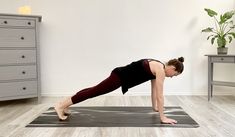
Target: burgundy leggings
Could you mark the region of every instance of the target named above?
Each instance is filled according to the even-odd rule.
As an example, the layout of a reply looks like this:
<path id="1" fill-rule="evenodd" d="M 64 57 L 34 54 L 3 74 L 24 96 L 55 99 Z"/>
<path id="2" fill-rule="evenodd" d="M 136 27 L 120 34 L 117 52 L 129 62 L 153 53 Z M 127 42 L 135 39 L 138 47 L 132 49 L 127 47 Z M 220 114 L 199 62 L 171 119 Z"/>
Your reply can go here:
<path id="1" fill-rule="evenodd" d="M 73 104 L 81 102 L 89 98 L 91 98 L 108 93 L 112 91 L 113 91 L 121 86 L 121 81 L 118 75 L 113 72 L 112 72 L 110 76 L 103 81 L 97 85 L 96 86 L 84 89 L 78 92 L 73 96 L 72 95 L 71 99 L 73 103 Z"/>

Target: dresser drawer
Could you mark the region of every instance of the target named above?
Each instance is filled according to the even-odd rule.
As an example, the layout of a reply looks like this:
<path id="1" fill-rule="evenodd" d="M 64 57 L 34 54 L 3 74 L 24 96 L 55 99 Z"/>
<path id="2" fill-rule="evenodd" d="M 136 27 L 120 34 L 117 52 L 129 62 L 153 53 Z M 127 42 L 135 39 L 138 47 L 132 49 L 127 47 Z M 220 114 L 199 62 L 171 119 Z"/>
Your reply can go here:
<path id="1" fill-rule="evenodd" d="M 0 69 L 0 81 L 10 80 L 25 79 L 37 78 L 37 75 L 36 66 L 34 65 L 30 66 L 1 66 Z"/>
<path id="2" fill-rule="evenodd" d="M 35 47 L 36 42 L 35 41 L 35 30 L 33 29 L 22 29 L 0 28 L 0 47 Z"/>
<path id="3" fill-rule="evenodd" d="M 36 50 L 0 50 L 0 65 L 18 64 L 25 63 L 36 63 Z"/>
<path id="4" fill-rule="evenodd" d="M 22 82 L 3 83 L 0 83 L 0 97 L 4 97 L 17 96 L 33 94 L 37 94 L 37 81 L 24 81 Z"/>
<path id="5" fill-rule="evenodd" d="M 6 26 L 11 26 L 26 27 L 33 27 L 35 26 L 35 22 L 34 20 L 20 19 L 14 19 L 4 18 L 0 18 L 0 25 L 1 27 Z"/>
<path id="6" fill-rule="evenodd" d="M 214 62 L 220 62 L 223 63 L 221 62 L 228 63 L 234 63 L 235 62 L 235 58 L 233 57 L 228 57 L 230 56 L 226 57 L 211 57 L 211 61 Z"/>

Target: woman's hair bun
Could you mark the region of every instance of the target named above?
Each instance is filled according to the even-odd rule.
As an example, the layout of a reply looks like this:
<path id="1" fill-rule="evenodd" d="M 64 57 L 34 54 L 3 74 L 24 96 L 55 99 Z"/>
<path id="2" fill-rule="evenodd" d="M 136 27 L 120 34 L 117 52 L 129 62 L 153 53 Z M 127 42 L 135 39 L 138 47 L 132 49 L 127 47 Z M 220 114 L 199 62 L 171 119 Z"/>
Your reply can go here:
<path id="1" fill-rule="evenodd" d="M 184 57 L 179 57 L 178 60 L 179 61 L 183 63 L 184 61 Z"/>

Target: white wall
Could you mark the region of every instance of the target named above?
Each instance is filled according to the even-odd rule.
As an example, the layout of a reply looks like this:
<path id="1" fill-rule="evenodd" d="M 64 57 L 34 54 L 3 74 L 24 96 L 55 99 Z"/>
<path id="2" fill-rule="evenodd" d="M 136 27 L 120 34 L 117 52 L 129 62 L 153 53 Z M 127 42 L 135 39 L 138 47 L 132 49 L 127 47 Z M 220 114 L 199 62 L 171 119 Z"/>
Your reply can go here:
<path id="1" fill-rule="evenodd" d="M 18 6 L 30 5 L 32 9 L 32 14 L 42 15 L 43 19 L 41 26 L 41 61 L 42 83 L 42 95 L 71 95 L 80 89 L 88 86 L 92 86 L 107 77 L 112 69 L 117 66 L 125 65 L 130 62 L 141 58 L 155 58 L 164 61 L 181 56 L 185 56 L 185 70 L 183 74 L 175 78 L 165 80 L 165 94 L 207 94 L 207 58 L 203 55 L 216 53 L 216 47 L 210 45 L 210 42 L 206 40 L 207 35 L 199 32 L 204 28 L 214 24 L 203 9 L 206 7 L 211 8 L 221 13 L 228 10 L 234 9 L 234 1 L 232 0 L 201 0 L 116 0 L 0 0 L 0 13 L 17 13 Z M 235 81 L 235 65 L 216 65 L 215 72 L 215 78 L 219 79 Z M 146 83 L 130 90 L 127 94 L 150 94 L 150 84 Z M 220 87 L 215 88 L 219 93 L 223 92 L 234 93 L 234 88 Z M 229 47 L 229 54 L 235 54 L 235 41 Z M 120 89 L 111 94 L 121 94 Z"/>

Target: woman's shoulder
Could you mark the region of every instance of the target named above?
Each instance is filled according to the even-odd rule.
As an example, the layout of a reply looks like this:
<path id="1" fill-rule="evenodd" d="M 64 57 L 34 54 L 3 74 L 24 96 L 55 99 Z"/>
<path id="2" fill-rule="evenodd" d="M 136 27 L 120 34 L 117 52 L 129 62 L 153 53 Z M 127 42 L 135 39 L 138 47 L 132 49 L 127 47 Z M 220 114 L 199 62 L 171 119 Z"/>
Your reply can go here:
<path id="1" fill-rule="evenodd" d="M 164 73 L 164 70 L 165 66 L 162 62 L 156 61 L 150 61 L 149 64 L 150 69 L 153 74 L 155 75 L 157 73 Z"/>

